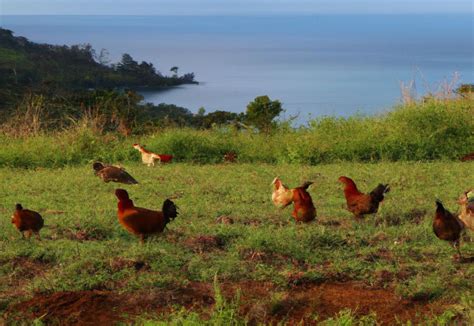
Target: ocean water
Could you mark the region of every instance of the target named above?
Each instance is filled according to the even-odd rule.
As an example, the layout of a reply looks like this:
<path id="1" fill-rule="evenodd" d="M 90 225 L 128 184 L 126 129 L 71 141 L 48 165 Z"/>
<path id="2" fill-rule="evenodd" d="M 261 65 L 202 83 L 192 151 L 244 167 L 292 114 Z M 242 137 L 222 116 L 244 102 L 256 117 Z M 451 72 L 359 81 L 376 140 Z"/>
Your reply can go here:
<path id="1" fill-rule="evenodd" d="M 138 61 L 151 61 L 163 74 L 170 74 L 169 69 L 173 66 L 179 66 L 179 73 L 194 72 L 200 85 L 186 85 L 162 91 L 142 91 L 146 101 L 156 103 L 170 103 L 185 107 L 195 112 L 202 106 L 209 112 L 220 109 L 236 112 L 245 111 L 246 105 L 258 95 L 267 95 L 282 102 L 286 117 L 298 115 L 297 121 L 303 123 L 312 117 L 323 115 L 338 115 L 345 116 L 356 113 L 369 114 L 386 111 L 400 102 L 400 82 L 415 79 L 416 92 L 423 93 L 436 90 L 440 82 L 451 79 L 454 73 L 459 73 L 459 82 L 474 83 L 474 47 L 472 15 L 438 15 L 323 15 L 301 16 L 32 16 L 0 16 L 0 25 L 36 42 L 70 45 L 90 42 L 99 53 L 102 48 L 109 50 L 111 61 L 119 61 L 122 53 L 129 53 Z"/>

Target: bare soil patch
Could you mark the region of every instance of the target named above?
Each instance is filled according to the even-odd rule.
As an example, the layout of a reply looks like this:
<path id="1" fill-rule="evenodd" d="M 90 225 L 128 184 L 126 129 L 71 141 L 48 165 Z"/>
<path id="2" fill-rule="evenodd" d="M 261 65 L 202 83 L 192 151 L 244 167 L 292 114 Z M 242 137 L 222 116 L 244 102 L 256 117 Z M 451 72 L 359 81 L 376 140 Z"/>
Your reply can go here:
<path id="1" fill-rule="evenodd" d="M 46 239 L 54 240 L 58 239 L 63 238 L 75 241 L 99 241 L 107 239 L 110 237 L 110 231 L 108 230 L 95 227 L 83 228 L 79 226 L 72 228 L 63 228 L 55 226 L 48 226 L 51 231 L 51 235 Z"/>
<path id="2" fill-rule="evenodd" d="M 185 246 L 197 253 L 210 252 L 216 250 L 223 249 L 225 245 L 225 240 L 217 236 L 207 235 L 200 235 L 202 236 L 190 237 L 184 241 Z"/>
<path id="3" fill-rule="evenodd" d="M 402 299 L 391 290 L 376 288 L 369 288 L 359 283 L 350 283 L 309 285 L 294 288 L 288 294 L 274 309 L 274 317 L 286 319 L 289 321 L 304 321 L 309 324 L 314 323 L 310 315 L 317 315 L 319 320 L 323 320 L 333 316 L 343 309 L 349 309 L 359 316 L 367 315 L 371 313 L 375 313 L 380 324 L 389 325 L 395 323 L 397 319 L 401 321 L 410 321 L 414 322 L 419 321 L 424 317 L 443 312 L 442 305 L 435 303 L 420 303 Z"/>
<path id="4" fill-rule="evenodd" d="M 112 272 L 117 272 L 124 269 L 131 268 L 138 272 L 139 271 L 144 270 L 148 271 L 150 268 L 149 264 L 143 261 L 130 259 L 126 259 L 118 257 L 109 261 L 109 266 Z"/>
<path id="5" fill-rule="evenodd" d="M 68 291 L 49 294 L 36 294 L 32 299 L 15 304 L 7 309 L 4 316 L 7 321 L 17 321 L 27 319 L 31 320 L 37 318 L 48 324 L 67 325 L 112 325 L 132 319 L 137 316 L 147 313 L 159 314 L 171 310 L 173 306 L 177 305 L 192 309 L 212 305 L 214 301 L 211 285 L 192 282 L 189 286 L 175 289 L 157 290 L 146 292 L 124 293 L 123 294 L 111 291 Z"/>
<path id="6" fill-rule="evenodd" d="M 11 264 L 12 268 L 10 273 L 0 278 L 0 284 L 6 284 L 9 286 L 4 290 L 0 290 L 0 307 L 13 300 L 16 298 L 26 295 L 27 291 L 25 288 L 29 281 L 36 277 L 42 277 L 51 267 L 51 263 L 37 259 L 32 259 L 24 257 L 18 257 L 9 261 L 0 261 L 0 265 L 5 264 Z M 2 321 L 0 317 L 0 326 Z"/>
<path id="7" fill-rule="evenodd" d="M 307 264 L 303 261 L 298 260 L 290 256 L 272 252 L 270 251 L 264 251 L 253 249 L 248 248 L 242 249 L 239 253 L 242 258 L 246 261 L 258 262 L 274 266 L 280 267 L 290 263 L 294 266 L 301 268 L 307 268 Z"/>
<path id="8" fill-rule="evenodd" d="M 51 267 L 50 262 L 39 259 L 33 259 L 25 257 L 16 257 L 10 261 L 13 268 L 15 279 L 30 279 L 34 277 L 42 275 L 45 271 Z"/>
<path id="9" fill-rule="evenodd" d="M 319 321 L 332 317 L 344 309 L 350 309 L 359 316 L 375 313 L 380 324 L 385 325 L 394 324 L 396 320 L 418 322 L 429 316 L 439 314 L 447 307 L 439 302 L 419 302 L 401 298 L 390 289 L 372 288 L 357 282 L 315 284 L 305 283 L 301 285 L 288 287 L 279 287 L 269 282 L 241 281 L 239 282 L 225 282 L 220 285 L 223 295 L 229 300 L 234 300 L 238 291 L 240 295 L 240 304 L 239 313 L 247 318 L 250 323 L 262 323 L 275 324 L 282 321 L 289 324 L 296 324 L 303 321 L 305 325 L 316 323 L 314 318 L 316 315 Z M 74 325 L 112 325 L 119 322 L 127 322 L 142 314 L 157 315 L 172 311 L 175 305 L 200 313 L 204 316 L 208 316 L 214 304 L 214 294 L 213 285 L 209 283 L 190 282 L 187 286 L 174 288 L 131 293 L 119 293 L 111 291 L 93 291 L 59 292 L 48 294 L 37 294 L 32 299 L 12 305 L 7 309 L 5 316 L 7 321 L 40 318 L 49 324 Z"/>

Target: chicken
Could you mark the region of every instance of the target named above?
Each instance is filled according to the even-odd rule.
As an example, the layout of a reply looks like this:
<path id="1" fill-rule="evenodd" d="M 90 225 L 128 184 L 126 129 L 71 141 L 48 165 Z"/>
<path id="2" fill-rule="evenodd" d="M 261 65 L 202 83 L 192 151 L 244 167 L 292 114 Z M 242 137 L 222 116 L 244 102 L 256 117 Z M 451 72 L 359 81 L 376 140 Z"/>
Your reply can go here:
<path id="1" fill-rule="evenodd" d="M 153 166 L 155 165 L 155 161 L 157 161 L 161 163 L 168 163 L 172 161 L 173 157 L 172 155 L 162 154 L 157 154 L 147 150 L 142 146 L 139 144 L 134 144 L 133 147 L 140 152 L 142 159 L 142 163 L 147 164 L 149 166 Z"/>
<path id="2" fill-rule="evenodd" d="M 452 246 L 458 251 L 460 257 L 462 257 L 459 246 L 460 244 L 460 236 L 463 228 L 463 224 L 457 217 L 443 207 L 442 201 L 436 200 L 436 211 L 433 223 L 433 230 L 435 234 L 438 238 L 442 240 L 449 241 Z"/>
<path id="3" fill-rule="evenodd" d="M 225 154 L 223 158 L 224 162 L 233 163 L 235 163 L 237 160 L 237 153 L 233 151 L 230 151 Z"/>
<path id="4" fill-rule="evenodd" d="M 472 189 L 463 193 L 459 199 L 458 202 L 461 207 L 461 212 L 460 210 L 459 218 L 467 228 L 468 228 L 472 231 L 474 231 L 474 190 Z"/>
<path id="5" fill-rule="evenodd" d="M 292 203 L 293 199 L 293 191 L 283 184 L 281 180 L 277 177 L 272 182 L 273 187 L 272 200 L 276 207 L 283 208 L 287 206 Z"/>
<path id="6" fill-rule="evenodd" d="M 138 182 L 127 172 L 123 168 L 109 165 L 105 165 L 100 162 L 93 163 L 93 168 L 95 171 L 95 175 L 100 177 L 103 181 L 107 183 L 111 181 L 120 183 L 129 184 L 138 184 Z"/>
<path id="7" fill-rule="evenodd" d="M 291 189 L 293 197 L 294 209 L 292 215 L 297 222 L 309 222 L 315 219 L 316 215 L 316 209 L 313 203 L 310 195 L 307 191 L 308 187 L 313 183 L 311 182 L 305 182 L 302 186 L 292 189 Z"/>
<path id="8" fill-rule="evenodd" d="M 361 219 L 363 215 L 376 213 L 378 210 L 380 204 L 384 199 L 385 194 L 390 191 L 390 187 L 386 184 L 379 184 L 373 191 L 368 194 L 361 193 L 357 188 L 357 187 L 353 180 L 345 176 L 341 176 L 338 180 L 345 185 L 344 190 L 344 194 L 346 199 L 347 205 L 347 209 L 354 214 L 357 219 Z"/>
<path id="9" fill-rule="evenodd" d="M 471 161 L 473 161 L 474 159 L 474 152 L 471 153 L 466 155 L 461 158 L 460 160 L 464 162 Z"/>
<path id="10" fill-rule="evenodd" d="M 44 225 L 44 221 L 42 217 L 39 213 L 27 209 L 23 209 L 22 204 L 16 204 L 15 211 L 12 217 L 12 222 L 21 233 L 23 238 L 25 238 L 25 232 L 29 238 L 33 232 L 39 240 L 40 238 L 39 232 Z"/>
<path id="11" fill-rule="evenodd" d="M 146 237 L 150 235 L 163 232 L 164 229 L 168 223 L 176 218 L 178 214 L 176 205 L 171 200 L 167 199 L 163 202 L 162 211 L 158 211 L 150 210 L 145 208 L 135 207 L 126 190 L 122 189 L 116 189 L 115 194 L 119 201 L 118 204 L 118 218 L 120 223 L 127 231 L 140 237 L 140 241 L 143 243 Z"/>

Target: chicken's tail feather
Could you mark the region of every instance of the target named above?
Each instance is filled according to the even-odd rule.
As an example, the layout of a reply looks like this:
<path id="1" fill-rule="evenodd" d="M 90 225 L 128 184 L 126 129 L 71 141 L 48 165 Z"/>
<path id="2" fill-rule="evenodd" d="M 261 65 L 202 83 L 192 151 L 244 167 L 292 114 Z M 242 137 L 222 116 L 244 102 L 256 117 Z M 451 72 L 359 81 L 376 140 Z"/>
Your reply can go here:
<path id="1" fill-rule="evenodd" d="M 174 202 L 169 199 L 166 199 L 163 204 L 162 211 L 167 223 L 175 219 L 178 215 L 178 210 L 177 212 L 178 207 L 174 204 Z"/>
<path id="2" fill-rule="evenodd" d="M 444 212 L 445 210 L 444 206 L 443 205 L 443 204 L 440 199 L 436 199 L 437 212 Z"/>
<path id="3" fill-rule="evenodd" d="M 130 184 L 138 184 L 138 181 L 134 179 L 131 175 L 127 173 L 125 176 L 125 183 Z"/>
<path id="4" fill-rule="evenodd" d="M 306 190 L 310 186 L 314 183 L 310 181 L 307 181 L 303 183 L 301 187 L 302 188 Z"/>
<path id="5" fill-rule="evenodd" d="M 390 188 L 388 184 L 379 184 L 370 194 L 371 196 L 375 201 L 380 202 L 384 200 L 384 195 L 390 191 Z"/>

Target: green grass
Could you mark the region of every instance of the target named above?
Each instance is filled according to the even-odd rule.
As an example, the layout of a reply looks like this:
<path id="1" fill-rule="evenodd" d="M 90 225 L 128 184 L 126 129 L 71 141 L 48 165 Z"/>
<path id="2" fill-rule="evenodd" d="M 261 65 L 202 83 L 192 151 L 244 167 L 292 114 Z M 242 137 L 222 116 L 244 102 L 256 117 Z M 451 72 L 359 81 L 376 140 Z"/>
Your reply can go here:
<path id="1" fill-rule="evenodd" d="M 288 128 L 284 123 L 271 135 L 235 130 L 231 127 L 217 127 L 211 130 L 179 129 L 153 129 L 154 133 L 125 138 L 113 133 L 103 135 L 94 133 L 87 127 L 79 125 L 67 131 L 48 133 L 22 138 L 13 138 L 7 134 L 0 134 L 0 166 L 32 168 L 39 167 L 62 167 L 72 165 L 81 165 L 99 159 L 108 162 L 129 162 L 138 160 L 138 153 L 131 146 L 134 142 L 145 144 L 147 149 L 160 153 L 173 154 L 176 162 L 199 163 L 219 163 L 223 161 L 224 154 L 230 151 L 236 152 L 240 163 L 301 164 L 317 165 L 345 161 L 360 162 L 458 160 L 463 156 L 474 151 L 474 104 L 472 99 L 445 101 L 431 101 L 396 107 L 392 111 L 375 116 L 323 117 L 310 121 L 307 125 L 296 129 Z M 30 126 L 30 121 L 23 121 L 24 126 Z M 6 130 L 12 127 L 8 123 L 4 123 Z"/>
<path id="2" fill-rule="evenodd" d="M 54 169 L 0 168 L 0 199 L 0 314 L 8 305 L 25 299 L 37 292 L 73 291 L 98 289 L 123 292 L 163 289 L 190 282 L 214 282 L 215 274 L 220 282 L 238 282 L 244 280 L 267 281 L 286 289 L 290 275 L 299 274 L 306 279 L 317 282 L 360 281 L 370 286 L 386 287 L 406 298 L 453 303 L 465 320 L 472 318 L 474 265 L 457 263 L 452 257 L 455 253 L 448 243 L 438 240 L 431 229 L 435 198 L 440 198 L 451 211 L 457 210 L 456 200 L 462 191 L 474 185 L 473 163 L 343 163 L 313 166 L 303 165 L 233 164 L 209 165 L 173 164 L 150 168 L 138 163 L 127 164 L 127 169 L 141 184 L 134 186 L 101 183 L 88 164 Z M 142 245 L 117 223 L 114 190 L 117 186 L 126 188 L 137 206 L 159 209 L 165 198 L 172 197 L 179 207 L 181 214 L 162 235 L 154 237 Z M 296 225 L 290 217 L 291 209 L 279 210 L 271 203 L 271 180 L 277 175 L 293 187 L 307 179 L 316 183 L 309 189 L 317 208 L 317 222 L 305 225 Z M 358 224 L 343 207 L 344 203 L 341 186 L 336 180 L 341 174 L 353 177 L 363 191 L 369 191 L 380 182 L 389 183 L 392 189 L 378 214 Z M 16 202 L 42 213 L 46 225 L 41 233 L 43 241 L 23 240 L 9 221 Z M 24 277 L 15 262 L 22 258 L 41 266 L 41 274 Z M 219 247 L 201 248 L 192 240 L 199 236 L 209 236 L 219 240 Z M 236 222 L 231 225 L 216 224 L 215 219 L 222 215 L 231 216 Z M 474 243 L 465 240 L 461 248 L 466 255 L 474 256 Z M 405 276 L 380 283 L 381 272 Z M 138 273 L 130 262 L 142 262 L 148 267 Z M 340 320 L 359 320 L 349 313 L 341 311 Z M 258 253 L 262 259 L 250 259 L 251 253 Z M 221 311 L 224 321 L 232 311 Z M 200 320 L 198 314 L 185 317 Z M 152 316 L 152 320 L 160 320 L 159 316 Z"/>

